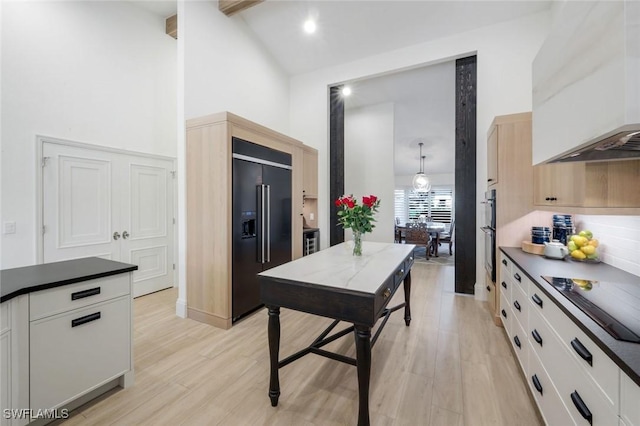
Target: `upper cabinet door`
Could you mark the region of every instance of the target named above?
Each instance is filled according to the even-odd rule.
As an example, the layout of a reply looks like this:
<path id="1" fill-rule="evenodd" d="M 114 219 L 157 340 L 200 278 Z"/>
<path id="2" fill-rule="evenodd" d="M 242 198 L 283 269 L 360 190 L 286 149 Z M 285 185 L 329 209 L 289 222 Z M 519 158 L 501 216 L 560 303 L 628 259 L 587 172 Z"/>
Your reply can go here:
<path id="1" fill-rule="evenodd" d="M 303 166 L 303 185 L 304 197 L 309 198 L 316 198 L 318 194 L 318 154 L 316 150 L 312 148 L 305 148 L 303 154 L 304 161 Z"/>
<path id="2" fill-rule="evenodd" d="M 491 130 L 488 137 L 487 146 L 487 186 L 489 187 L 497 183 L 498 183 L 498 126 L 494 126 Z"/>
<path id="3" fill-rule="evenodd" d="M 640 39 L 640 2 L 628 0 L 624 1 L 565 2 L 558 14 L 548 36 L 533 63 L 533 164 L 541 163 L 586 144 L 591 140 L 622 126 L 640 122 Z"/>

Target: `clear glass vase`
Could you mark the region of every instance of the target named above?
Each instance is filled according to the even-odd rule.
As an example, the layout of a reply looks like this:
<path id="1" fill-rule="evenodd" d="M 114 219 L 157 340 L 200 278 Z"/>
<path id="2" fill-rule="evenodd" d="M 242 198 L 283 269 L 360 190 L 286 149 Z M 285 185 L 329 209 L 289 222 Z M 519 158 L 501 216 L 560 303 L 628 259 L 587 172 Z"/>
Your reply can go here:
<path id="1" fill-rule="evenodd" d="M 353 233 L 353 239 L 354 243 L 353 248 L 353 255 L 356 256 L 361 256 L 362 254 L 362 233 L 354 230 Z"/>

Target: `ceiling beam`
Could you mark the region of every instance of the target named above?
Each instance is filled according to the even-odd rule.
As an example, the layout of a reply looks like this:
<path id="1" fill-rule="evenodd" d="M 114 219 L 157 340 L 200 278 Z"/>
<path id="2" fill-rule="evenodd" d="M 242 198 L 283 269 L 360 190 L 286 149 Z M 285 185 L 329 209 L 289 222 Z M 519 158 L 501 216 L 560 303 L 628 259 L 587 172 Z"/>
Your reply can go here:
<path id="1" fill-rule="evenodd" d="M 230 16 L 264 1 L 265 0 L 219 0 L 219 10 L 225 14 L 225 15 Z"/>
<path id="2" fill-rule="evenodd" d="M 165 27 L 166 33 L 175 39 L 177 39 L 178 34 L 177 33 L 177 15 L 173 15 L 166 19 L 166 25 Z"/>

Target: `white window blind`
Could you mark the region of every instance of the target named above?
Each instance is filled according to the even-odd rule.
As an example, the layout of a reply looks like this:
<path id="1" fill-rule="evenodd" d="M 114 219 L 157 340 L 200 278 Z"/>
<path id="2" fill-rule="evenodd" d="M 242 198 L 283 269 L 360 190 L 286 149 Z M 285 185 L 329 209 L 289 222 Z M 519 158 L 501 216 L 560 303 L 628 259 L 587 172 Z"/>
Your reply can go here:
<path id="1" fill-rule="evenodd" d="M 400 223 L 402 224 L 415 219 L 419 219 L 421 215 L 432 218 L 435 222 L 451 223 L 453 216 L 453 190 L 450 188 L 434 188 L 428 192 L 418 192 L 411 190 L 395 190 L 394 197 L 395 206 L 394 211 L 396 217 L 400 219 Z"/>
<path id="2" fill-rule="evenodd" d="M 396 189 L 394 192 L 394 215 L 396 219 L 396 224 L 404 225 L 407 221 L 408 218 L 407 213 L 405 190 L 401 189 L 400 190 Z"/>

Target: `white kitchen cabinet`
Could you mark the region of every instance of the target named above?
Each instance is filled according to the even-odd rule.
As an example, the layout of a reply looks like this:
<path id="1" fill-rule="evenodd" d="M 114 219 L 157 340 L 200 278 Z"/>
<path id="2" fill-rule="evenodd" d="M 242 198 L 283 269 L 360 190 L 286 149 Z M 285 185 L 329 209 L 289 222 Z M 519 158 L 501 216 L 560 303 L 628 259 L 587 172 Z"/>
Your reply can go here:
<path id="1" fill-rule="evenodd" d="M 622 1 L 602 1 L 591 2 L 569 1 L 563 2 L 548 36 L 534 59 L 532 68 L 533 92 L 533 164 L 544 162 L 570 151 L 620 127 L 640 122 L 640 85 L 638 61 L 640 54 L 638 27 L 640 20 L 640 3 L 632 0 Z"/>
<path id="2" fill-rule="evenodd" d="M 620 403 L 620 369 L 593 341 L 585 335 L 536 284 L 532 282 L 522 270 L 501 252 L 500 259 L 502 280 L 506 283 L 501 298 L 501 308 L 504 312 L 505 329 L 532 393 L 546 423 L 552 425 L 578 424 L 611 425 L 618 423 L 618 415 L 626 405 Z M 634 424 L 638 403 L 637 386 L 629 380 L 626 407 L 628 414 L 620 417 L 625 424 Z"/>
<path id="3" fill-rule="evenodd" d="M 636 425 L 636 426 L 640 425 L 640 387 L 629 378 L 625 373 L 621 373 L 621 395 L 620 393 L 621 401 L 620 418 L 625 425 L 629 426 Z"/>
<path id="4" fill-rule="evenodd" d="M 5 416 L 5 409 L 14 410 L 28 408 L 28 376 L 29 372 L 28 359 L 28 296 L 19 296 L 0 304 L 0 425 L 5 426 L 25 425 L 28 419 L 11 416 Z"/>
<path id="5" fill-rule="evenodd" d="M 563 403 L 554 384 L 540 360 L 529 343 L 525 342 L 525 345 L 528 345 L 530 350 L 528 382 L 535 400 L 547 425 L 555 426 L 556 425 L 571 425 L 576 424 L 571 417 L 567 409 Z"/>
<path id="6" fill-rule="evenodd" d="M 123 386 L 131 385 L 133 372 L 132 349 L 132 321 L 131 274 L 126 273 L 30 293 L 30 352 L 30 408 L 35 409 L 51 409 L 65 406 L 89 392 L 118 378 Z"/>
<path id="7" fill-rule="evenodd" d="M 11 325 L 9 321 L 9 302 L 0 304 L 0 403 L 3 410 L 7 408 L 12 408 L 11 367 Z M 0 421 L 2 425 L 11 423 L 7 420 L 3 414 Z"/>

